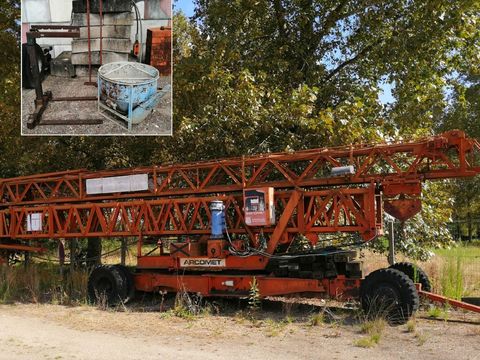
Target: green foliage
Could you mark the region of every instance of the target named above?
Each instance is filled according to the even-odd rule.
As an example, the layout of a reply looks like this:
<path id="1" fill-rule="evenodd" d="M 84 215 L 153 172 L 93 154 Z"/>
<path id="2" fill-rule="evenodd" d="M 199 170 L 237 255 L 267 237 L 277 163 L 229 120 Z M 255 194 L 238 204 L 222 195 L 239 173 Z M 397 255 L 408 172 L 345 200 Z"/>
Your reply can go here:
<path id="1" fill-rule="evenodd" d="M 453 244 L 452 236 L 447 227 L 448 222 L 451 221 L 453 209 L 453 198 L 450 191 L 451 182 L 430 182 L 423 184 L 422 199 L 422 209 L 420 213 L 403 223 L 396 221 L 394 226 L 395 244 L 395 250 L 406 255 L 411 259 L 426 260 L 435 254 L 429 249 L 433 249 Z M 388 239 L 389 233 L 378 239 L 371 245 L 373 250 L 379 252 L 387 252 L 389 244 Z M 385 224 L 385 229 L 389 229 L 390 217 Z"/>
<path id="2" fill-rule="evenodd" d="M 250 310 L 255 311 L 257 311 L 260 307 L 261 302 L 260 293 L 258 285 L 258 283 L 255 277 L 253 277 L 253 279 L 251 283 L 250 284 L 250 288 L 249 292 L 248 303 Z"/>

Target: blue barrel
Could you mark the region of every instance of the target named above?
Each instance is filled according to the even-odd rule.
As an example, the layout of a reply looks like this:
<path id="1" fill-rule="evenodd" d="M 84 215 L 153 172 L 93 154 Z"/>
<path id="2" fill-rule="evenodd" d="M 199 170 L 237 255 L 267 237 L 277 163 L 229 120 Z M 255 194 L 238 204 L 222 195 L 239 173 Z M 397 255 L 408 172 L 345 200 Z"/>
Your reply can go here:
<path id="1" fill-rule="evenodd" d="M 143 120 L 147 116 L 149 112 L 145 111 L 147 104 L 149 109 L 153 108 L 150 103 L 158 98 L 157 89 L 159 74 L 158 70 L 151 66 L 144 64 L 132 62 L 112 62 L 99 67 L 98 74 L 99 102 L 108 107 L 122 115 L 132 118 L 132 123 L 137 123 Z M 140 116 L 132 116 L 136 113 L 140 113 Z"/>
<path id="2" fill-rule="evenodd" d="M 215 200 L 210 202 L 211 220 L 211 238 L 223 238 L 223 232 L 225 228 L 226 224 L 225 219 L 225 207 L 223 201 Z"/>

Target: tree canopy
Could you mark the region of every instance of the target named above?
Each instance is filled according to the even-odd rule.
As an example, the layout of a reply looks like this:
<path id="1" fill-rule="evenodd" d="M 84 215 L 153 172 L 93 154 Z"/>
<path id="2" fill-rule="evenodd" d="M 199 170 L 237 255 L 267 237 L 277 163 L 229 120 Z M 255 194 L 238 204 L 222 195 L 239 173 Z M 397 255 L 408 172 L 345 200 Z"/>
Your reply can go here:
<path id="1" fill-rule="evenodd" d="M 0 121 L 0 177 L 76 168 L 102 169 L 207 159 L 264 152 L 413 138 L 459 127 L 472 136 L 480 137 L 480 2 L 476 0 L 437 1 L 403 0 L 382 1 L 360 0 L 196 0 L 196 14 L 190 19 L 178 12 L 174 17 L 174 137 L 20 137 L 19 52 L 19 0 L 2 0 L 0 7 L 2 54 L 5 60 L 0 66 L 1 82 Z M 480 211 L 479 183 L 478 179 L 470 197 L 461 182 L 430 185 L 425 196 L 425 212 L 412 223 L 421 228 L 418 233 L 427 234 L 450 218 L 453 202 L 463 204 L 457 215 Z M 382 92 L 391 90 L 391 99 L 384 102 Z M 431 236 L 421 235 L 431 243 Z"/>

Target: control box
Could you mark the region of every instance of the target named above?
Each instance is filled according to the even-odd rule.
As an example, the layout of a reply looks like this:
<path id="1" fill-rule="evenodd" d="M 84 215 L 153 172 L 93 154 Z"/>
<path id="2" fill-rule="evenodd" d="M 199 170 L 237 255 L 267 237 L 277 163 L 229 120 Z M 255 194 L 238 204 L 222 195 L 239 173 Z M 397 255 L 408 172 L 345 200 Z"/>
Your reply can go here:
<path id="1" fill-rule="evenodd" d="M 275 224 L 275 215 L 274 192 L 273 187 L 261 187 L 263 188 L 244 189 L 243 193 L 244 195 L 244 207 L 245 221 L 248 226 L 270 226 Z"/>

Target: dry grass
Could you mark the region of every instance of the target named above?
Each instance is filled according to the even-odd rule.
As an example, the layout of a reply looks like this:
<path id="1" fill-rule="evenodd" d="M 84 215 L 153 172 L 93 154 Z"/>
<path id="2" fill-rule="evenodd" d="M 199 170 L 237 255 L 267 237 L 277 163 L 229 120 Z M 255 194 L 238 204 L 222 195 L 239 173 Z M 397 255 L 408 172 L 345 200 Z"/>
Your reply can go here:
<path id="1" fill-rule="evenodd" d="M 364 321 L 360 326 L 360 332 L 368 336 L 366 336 L 356 340 L 354 343 L 355 346 L 360 347 L 367 348 L 371 348 L 375 346 L 379 343 L 387 324 L 386 320 L 382 318 L 376 318 L 378 319 Z"/>
<path id="2" fill-rule="evenodd" d="M 309 320 L 309 325 L 312 326 L 317 326 L 321 325 L 325 323 L 325 316 L 324 312 L 320 312 L 312 315 Z"/>
<path id="3" fill-rule="evenodd" d="M 68 305 L 86 303 L 87 299 L 87 287 L 88 275 L 86 271 L 79 270 L 72 273 L 67 271 L 61 276 L 58 266 L 43 263 L 41 264 L 32 264 L 28 267 L 20 266 L 8 267 L 6 266 L 0 267 L 0 303 L 8 303 L 17 301 L 24 302 L 61 304 Z"/>
<path id="4" fill-rule="evenodd" d="M 409 320 L 406 325 L 407 329 L 407 332 L 411 333 L 415 332 L 416 328 L 416 322 L 415 318 L 413 318 Z"/>

